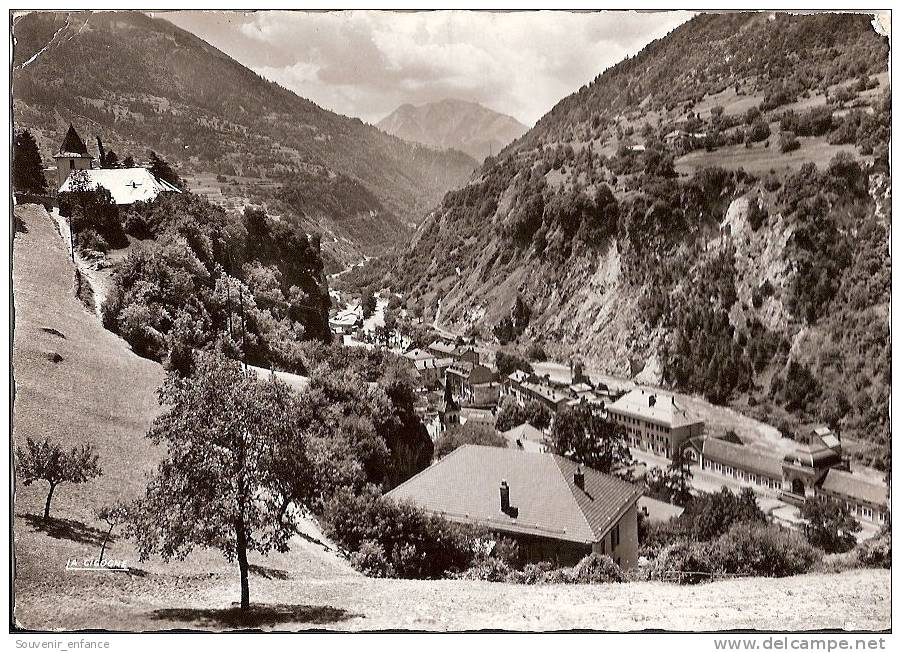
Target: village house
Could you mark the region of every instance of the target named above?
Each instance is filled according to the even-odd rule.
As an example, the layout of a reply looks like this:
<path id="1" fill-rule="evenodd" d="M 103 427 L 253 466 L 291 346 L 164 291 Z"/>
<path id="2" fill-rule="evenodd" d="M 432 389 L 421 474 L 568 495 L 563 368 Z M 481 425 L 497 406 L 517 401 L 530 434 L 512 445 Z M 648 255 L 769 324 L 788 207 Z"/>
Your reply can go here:
<path id="1" fill-rule="evenodd" d="M 517 369 L 508 375 L 502 384 L 501 393 L 502 396 L 511 396 L 521 405 L 525 402 L 526 396 L 521 384 L 529 381 L 531 377 L 527 372 Z"/>
<path id="2" fill-rule="evenodd" d="M 626 432 L 626 441 L 629 446 L 641 449 L 670 459 L 674 451 L 690 438 L 701 435 L 704 430 L 704 420 L 695 417 L 677 403 L 674 396 L 661 394 L 636 388 L 606 407 L 610 418 L 623 426 Z"/>
<path id="3" fill-rule="evenodd" d="M 569 403 L 573 397 L 564 389 L 554 387 L 550 382 L 544 381 L 526 381 L 521 384 L 522 394 L 526 400 L 534 400 L 539 402 L 546 406 L 551 412 L 555 414 L 568 407 Z"/>
<path id="4" fill-rule="evenodd" d="M 437 358 L 430 356 L 427 358 L 423 358 L 412 361 L 413 367 L 418 376 L 421 386 L 429 389 L 438 388 L 444 380 L 447 370 L 454 362 L 452 358 Z"/>
<path id="5" fill-rule="evenodd" d="M 500 433 L 507 441 L 508 447 L 534 453 L 542 453 L 548 451 L 547 442 L 547 436 L 540 430 L 528 423 L 525 423 Z"/>
<path id="6" fill-rule="evenodd" d="M 445 383 L 454 397 L 462 404 L 485 406 L 497 405 L 499 394 L 500 384 L 496 382 L 496 373 L 488 367 L 475 363 L 463 360 L 457 360 L 445 369 Z"/>
<path id="7" fill-rule="evenodd" d="M 451 358 L 457 361 L 469 362 L 475 365 L 480 365 L 480 354 L 477 349 L 469 345 L 458 345 L 441 340 L 434 340 L 426 349 L 437 358 Z"/>
<path id="8" fill-rule="evenodd" d="M 485 528 L 494 536 L 514 539 L 526 562 L 548 560 L 571 566 L 591 552 L 609 556 L 624 569 L 636 567 L 638 557 L 637 503 L 642 494 L 641 487 L 583 466 L 563 457 L 547 453 L 532 453 L 516 449 L 465 445 L 388 493 L 387 498 L 400 501 L 410 501 L 426 511 L 453 521 Z"/>
<path id="9" fill-rule="evenodd" d="M 355 333 L 363 324 L 363 312 L 361 303 L 346 308 L 337 312 L 335 316 L 329 318 L 329 324 L 333 333 L 337 335 L 347 335 Z"/>

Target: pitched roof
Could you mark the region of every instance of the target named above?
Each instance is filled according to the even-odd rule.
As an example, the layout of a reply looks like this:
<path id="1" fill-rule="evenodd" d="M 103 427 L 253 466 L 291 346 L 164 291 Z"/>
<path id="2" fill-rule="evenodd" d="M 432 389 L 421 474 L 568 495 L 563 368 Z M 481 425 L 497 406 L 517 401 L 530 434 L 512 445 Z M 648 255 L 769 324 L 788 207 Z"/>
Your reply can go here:
<path id="1" fill-rule="evenodd" d="M 430 358 L 434 358 L 433 354 L 418 348 L 415 348 L 403 353 L 403 357 L 415 361 L 428 359 Z"/>
<path id="2" fill-rule="evenodd" d="M 885 505 L 887 501 L 887 489 L 885 484 L 880 484 L 865 480 L 861 476 L 834 468 L 830 468 L 822 484 L 822 490 L 878 505 Z"/>
<path id="3" fill-rule="evenodd" d="M 391 491 L 386 496 L 396 500 L 409 500 L 428 511 L 455 521 L 476 524 L 498 531 L 533 535 L 572 542 L 589 543 L 599 541 L 629 507 L 637 501 L 642 492 L 640 487 L 583 466 L 584 490 L 575 485 L 573 476 L 579 465 L 561 456 L 477 445 L 464 445 L 440 461 Z M 499 484 L 505 479 L 510 489 L 510 505 L 519 510 L 515 519 L 500 511 Z"/>
<path id="4" fill-rule="evenodd" d="M 645 390 L 641 388 L 635 388 L 608 406 L 608 409 L 613 412 L 631 416 L 670 427 L 675 428 L 692 424 L 703 423 L 703 420 L 689 413 L 685 408 L 680 406 L 673 395 L 667 395 Z"/>
<path id="5" fill-rule="evenodd" d="M 703 442 L 703 454 L 705 458 L 722 463 L 747 471 L 764 475 L 773 478 L 781 479 L 783 473 L 781 460 L 766 454 L 750 446 L 735 444 L 719 438 L 706 438 Z"/>
<path id="6" fill-rule="evenodd" d="M 86 144 L 77 133 L 72 124 L 70 124 L 67 132 L 56 156 L 80 156 L 89 158 L 93 158 L 88 153 Z"/>
<path id="7" fill-rule="evenodd" d="M 455 354 L 457 350 L 456 346 L 439 340 L 435 340 L 427 348 L 444 354 Z"/>
<path id="8" fill-rule="evenodd" d="M 554 404 L 558 405 L 564 402 L 568 402 L 572 397 L 566 392 L 559 391 L 555 388 L 540 383 L 528 382 L 524 382 L 520 384 L 523 389 L 537 398 L 543 398 Z"/>
<path id="9" fill-rule="evenodd" d="M 527 381 L 530 377 L 529 373 L 519 369 L 516 369 L 506 377 L 512 382 L 520 384 Z"/>
<path id="10" fill-rule="evenodd" d="M 454 359 L 450 358 L 437 358 L 433 357 L 422 359 L 414 359 L 414 365 L 417 370 L 434 369 L 444 369 L 453 364 Z"/>
<path id="11" fill-rule="evenodd" d="M 666 521 L 672 518 L 677 517 L 684 512 L 684 508 L 646 496 L 641 496 L 638 502 L 639 508 L 645 510 L 650 520 L 657 521 Z"/>
<path id="12" fill-rule="evenodd" d="M 152 201 L 160 192 L 181 192 L 180 190 L 164 181 L 158 180 L 145 168 L 135 168 L 97 169 L 79 171 L 72 173 L 59 188 L 60 193 L 69 191 L 71 187 L 71 180 L 75 174 L 87 175 L 89 187 L 94 189 L 98 184 L 110 191 L 114 202 L 118 205 L 129 205 L 139 201 Z"/>
<path id="13" fill-rule="evenodd" d="M 541 442 L 545 437 L 543 432 L 528 423 L 524 423 L 501 433 L 509 442 L 524 441 Z"/>

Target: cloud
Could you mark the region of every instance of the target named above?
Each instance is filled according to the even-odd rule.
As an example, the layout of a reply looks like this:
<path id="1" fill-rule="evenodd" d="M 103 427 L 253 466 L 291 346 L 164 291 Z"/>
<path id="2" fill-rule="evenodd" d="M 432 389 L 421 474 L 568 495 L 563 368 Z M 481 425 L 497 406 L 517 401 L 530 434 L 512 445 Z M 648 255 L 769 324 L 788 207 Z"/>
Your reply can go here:
<path id="1" fill-rule="evenodd" d="M 461 11 L 397 12 L 381 11 L 306 12 L 276 12 L 241 13 L 229 12 L 178 12 L 167 16 L 262 75 L 327 108 L 374 123 L 404 103 L 418 104 L 450 98 L 474 101 L 532 124 L 565 96 L 577 90 L 609 66 L 634 53 L 688 19 L 689 12 L 483 12 Z"/>

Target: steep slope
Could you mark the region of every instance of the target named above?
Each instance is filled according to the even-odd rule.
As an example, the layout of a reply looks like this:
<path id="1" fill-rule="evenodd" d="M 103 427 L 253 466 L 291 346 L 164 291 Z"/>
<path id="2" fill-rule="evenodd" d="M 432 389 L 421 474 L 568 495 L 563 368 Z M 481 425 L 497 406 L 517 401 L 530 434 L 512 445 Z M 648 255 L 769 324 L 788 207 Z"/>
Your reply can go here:
<path id="1" fill-rule="evenodd" d="M 15 51 L 13 77 L 15 127 L 34 131 L 45 160 L 55 151 L 69 122 L 75 123 L 92 147 L 96 134 L 122 158 L 131 153 L 140 161 L 151 148 L 178 163 L 181 174 L 219 173 L 223 192 L 266 204 L 271 213 L 287 215 L 325 233 L 324 246 L 332 242 L 345 244 L 344 259 L 380 251 L 400 237 L 449 189 L 467 180 L 476 162 L 462 153 L 439 151 L 405 142 L 354 119 L 334 114 L 256 75 L 200 39 L 166 21 L 135 12 L 36 12 L 14 18 Z"/>
<path id="2" fill-rule="evenodd" d="M 498 152 L 505 146 L 525 133 L 528 128 L 510 116 L 493 111 L 477 103 L 448 99 L 442 101 L 416 106 L 404 104 L 380 121 L 376 126 L 386 132 L 408 141 L 421 143 L 440 148 L 450 148 L 462 151 L 479 161 L 490 155 Z"/>
<path id="3" fill-rule="evenodd" d="M 890 181 L 886 164 L 890 117 L 886 40 L 875 33 L 867 16 L 729 14 L 698 16 L 564 100 L 523 137 L 484 164 L 467 187 L 449 193 L 382 273 L 432 320 L 438 312 L 443 325 L 522 348 L 536 340 L 557 359 L 580 358 L 593 367 L 656 384 L 668 384 L 738 408 L 791 432 L 803 421 L 826 420 L 863 441 L 860 457 L 880 461 L 889 438 L 888 248 Z M 530 310 L 512 314 L 517 297 Z"/>

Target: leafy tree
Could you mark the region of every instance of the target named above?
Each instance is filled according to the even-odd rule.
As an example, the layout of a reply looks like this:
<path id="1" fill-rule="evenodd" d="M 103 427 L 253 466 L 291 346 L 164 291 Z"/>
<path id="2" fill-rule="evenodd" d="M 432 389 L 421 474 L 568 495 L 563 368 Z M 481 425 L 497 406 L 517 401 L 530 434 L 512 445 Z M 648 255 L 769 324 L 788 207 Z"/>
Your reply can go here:
<path id="1" fill-rule="evenodd" d="M 106 153 L 104 165 L 103 167 L 108 168 L 119 168 L 120 166 L 119 160 L 117 155 L 114 150 L 110 150 Z"/>
<path id="2" fill-rule="evenodd" d="M 766 522 L 766 517 L 757 504 L 756 496 L 751 488 L 744 488 L 737 496 L 724 486 L 719 492 L 696 497 L 683 515 L 691 525 L 691 531 L 695 540 L 706 541 L 719 536 L 728 531 L 732 524 L 743 522 Z"/>
<path id="3" fill-rule="evenodd" d="M 843 553 L 854 547 L 856 543 L 855 534 L 861 531 L 861 526 L 853 516 L 845 504 L 831 501 L 821 498 L 807 500 L 802 506 L 800 513 L 805 522 L 804 530 L 809 542 L 814 546 L 823 550 L 827 553 Z"/>
<path id="4" fill-rule="evenodd" d="M 23 478 L 25 487 L 40 479 L 48 483 L 49 489 L 45 503 L 43 518 L 48 520 L 53 495 L 56 487 L 64 483 L 80 484 L 101 476 L 102 472 L 99 463 L 99 458 L 90 444 L 75 446 L 68 453 L 57 443 L 46 440 L 39 442 L 29 437 L 26 441 L 26 447 L 16 446 L 16 455 L 19 475 Z"/>
<path id="5" fill-rule="evenodd" d="M 373 315 L 375 311 L 377 303 L 374 293 L 371 291 L 365 291 L 362 300 L 363 318 L 367 319 Z"/>
<path id="6" fill-rule="evenodd" d="M 183 182 L 179 176 L 171 166 L 155 152 L 151 150 L 149 153 L 150 166 L 149 170 L 152 175 L 158 179 L 169 183 L 178 188 L 184 188 Z"/>
<path id="7" fill-rule="evenodd" d="M 253 375 L 245 374 L 241 365 L 216 354 L 198 356 L 192 377 L 169 374 L 159 390 L 160 403 L 170 408 L 154 421 L 147 435 L 155 444 L 164 445 L 168 453 L 148 483 L 145 495 L 136 505 L 137 515 L 131 524 L 141 560 L 157 552 L 164 560 L 185 558 L 195 546 L 218 548 L 229 562 L 238 560 L 241 588 L 241 610 L 249 609 L 248 550 L 266 555 L 272 550 L 287 551 L 289 539 L 296 529 L 294 508 L 304 509 L 309 503 L 312 484 L 304 434 L 293 419 L 294 396 L 285 385 L 273 379 L 263 383 Z"/>
<path id="8" fill-rule="evenodd" d="M 470 444 L 489 446 L 503 448 L 507 447 L 507 440 L 492 427 L 469 420 L 464 424 L 451 427 L 442 433 L 436 441 L 434 451 L 436 460 L 442 458 L 463 445 Z"/>
<path id="9" fill-rule="evenodd" d="M 95 515 L 97 519 L 106 523 L 108 527 L 103 540 L 100 553 L 99 560 L 102 564 L 106 547 L 111 537 L 113 529 L 121 525 L 126 523 L 129 517 L 129 506 L 121 501 L 120 502 L 100 508 L 95 511 Z"/>
<path id="10" fill-rule="evenodd" d="M 540 430 L 544 430 L 549 426 L 553 416 L 550 410 L 543 404 L 536 400 L 528 400 L 521 406 L 513 397 L 507 397 L 502 402 L 497 415 L 496 426 L 499 431 L 506 431 L 522 424 L 527 423 Z"/>
<path id="11" fill-rule="evenodd" d="M 691 480 L 693 476 L 690 465 L 690 460 L 685 454 L 685 446 L 678 446 L 674 451 L 669 469 L 669 473 L 667 477 L 667 484 L 670 495 L 670 501 L 676 505 L 685 506 L 692 500 L 691 486 Z"/>
<path id="12" fill-rule="evenodd" d="M 40 155 L 34 136 L 27 130 L 16 133 L 13 143 L 13 185 L 15 189 L 26 192 L 38 194 L 46 193 L 47 187 Z"/>
<path id="13" fill-rule="evenodd" d="M 622 427 L 597 415 L 587 406 L 580 405 L 561 411 L 556 415 L 550 435 L 554 452 L 602 472 L 609 473 L 619 466 L 631 463 L 631 455 L 625 443 Z"/>
<path id="14" fill-rule="evenodd" d="M 521 370 L 529 374 L 533 373 L 533 369 L 530 363 L 522 357 L 514 353 L 502 351 L 497 351 L 495 358 L 495 365 L 499 374 L 503 376 L 507 376 L 517 370 Z"/>
<path id="15" fill-rule="evenodd" d="M 132 168 L 136 167 L 136 163 L 132 155 L 128 154 L 123 160 L 122 164 L 124 168 Z"/>

